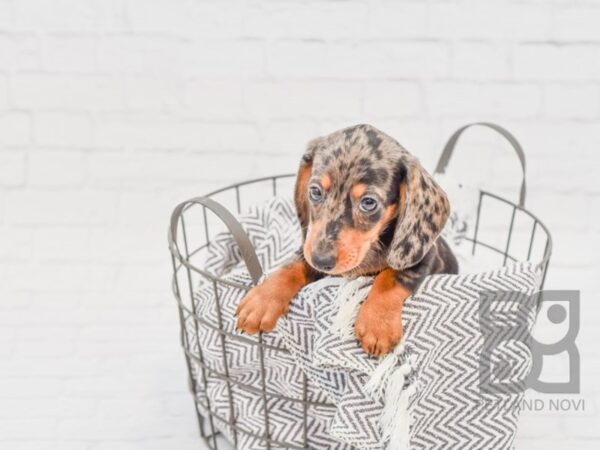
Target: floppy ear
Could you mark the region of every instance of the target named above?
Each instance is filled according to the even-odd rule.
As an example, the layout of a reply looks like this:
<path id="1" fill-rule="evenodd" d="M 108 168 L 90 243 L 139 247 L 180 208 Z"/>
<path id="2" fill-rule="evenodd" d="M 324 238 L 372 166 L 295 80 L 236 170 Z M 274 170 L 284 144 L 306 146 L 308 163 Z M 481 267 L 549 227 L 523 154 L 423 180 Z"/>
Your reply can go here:
<path id="1" fill-rule="evenodd" d="M 308 190 L 308 185 L 312 171 L 313 158 L 321 143 L 321 139 L 317 138 L 309 142 L 306 150 L 301 160 L 295 186 L 294 199 L 298 216 L 304 237 L 310 221 L 310 217 L 307 192 Z"/>
<path id="2" fill-rule="evenodd" d="M 389 248 L 387 259 L 389 266 L 396 270 L 403 270 L 418 264 L 430 249 L 441 232 L 450 213 L 449 202 L 445 193 L 428 173 L 423 169 L 418 160 L 409 154 L 405 154 L 401 161 L 401 169 L 405 176 L 401 177 L 398 200 L 398 209 L 399 213 L 393 238 Z"/>

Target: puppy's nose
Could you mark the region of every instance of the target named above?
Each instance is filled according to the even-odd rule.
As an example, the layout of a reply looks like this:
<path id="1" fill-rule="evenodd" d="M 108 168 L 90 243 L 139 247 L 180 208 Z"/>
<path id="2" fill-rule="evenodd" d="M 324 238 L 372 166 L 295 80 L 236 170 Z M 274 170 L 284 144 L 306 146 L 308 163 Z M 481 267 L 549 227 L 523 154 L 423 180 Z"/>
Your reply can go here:
<path id="1" fill-rule="evenodd" d="M 311 259 L 312 263 L 317 269 L 325 271 L 329 271 L 334 268 L 336 263 L 336 259 L 334 255 L 326 255 L 328 254 L 322 255 L 313 253 Z"/>

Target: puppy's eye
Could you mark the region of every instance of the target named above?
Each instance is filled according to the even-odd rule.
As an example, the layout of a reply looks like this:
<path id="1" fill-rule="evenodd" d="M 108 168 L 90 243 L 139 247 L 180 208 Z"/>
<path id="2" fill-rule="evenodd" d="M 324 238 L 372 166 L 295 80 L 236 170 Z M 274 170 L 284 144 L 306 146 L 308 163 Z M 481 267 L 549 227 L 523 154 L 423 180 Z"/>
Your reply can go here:
<path id="1" fill-rule="evenodd" d="M 366 196 L 361 199 L 361 201 L 359 207 L 361 211 L 368 213 L 372 212 L 376 210 L 378 206 L 378 203 L 376 199 L 372 197 Z"/>
<path id="2" fill-rule="evenodd" d="M 323 198 L 323 194 L 321 189 L 317 186 L 311 186 L 309 189 L 309 196 L 312 201 L 316 203 L 320 202 Z"/>

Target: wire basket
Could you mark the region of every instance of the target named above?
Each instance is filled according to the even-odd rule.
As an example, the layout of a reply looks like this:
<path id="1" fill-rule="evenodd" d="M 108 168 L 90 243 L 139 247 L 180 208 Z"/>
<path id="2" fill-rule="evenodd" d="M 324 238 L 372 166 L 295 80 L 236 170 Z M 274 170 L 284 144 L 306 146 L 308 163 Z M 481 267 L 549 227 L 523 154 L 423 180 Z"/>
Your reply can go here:
<path id="1" fill-rule="evenodd" d="M 270 390 L 265 379 L 265 351 L 288 353 L 286 348 L 273 346 L 265 342 L 262 335 L 251 337 L 225 330 L 218 301 L 218 289 L 220 285 L 229 285 L 246 291 L 251 288 L 217 276 L 202 269 L 202 260 L 214 237 L 220 232 L 229 230 L 235 238 L 252 279 L 256 283 L 262 275 L 262 270 L 248 238 L 241 226 L 227 208 L 240 213 L 248 206 L 282 193 L 291 196 L 295 174 L 286 174 L 255 179 L 231 185 L 179 204 L 172 213 L 168 236 L 173 270 L 172 289 L 178 305 L 181 330 L 180 337 L 188 369 L 189 387 L 193 395 L 200 433 L 210 449 L 228 448 L 219 437 L 223 428 L 231 431 L 233 447 L 237 448 L 240 435 L 245 434 L 256 439 L 267 448 L 309 449 L 308 426 L 309 409 L 329 406 L 306 399 L 310 383 L 304 374 L 302 381 L 302 396 L 294 398 Z M 523 174 L 518 204 L 490 192 L 480 189 L 475 217 L 469 228 L 472 232 L 462 237 L 471 244 L 471 254 L 487 253 L 497 257 L 499 265 L 525 260 L 535 262 L 541 274 L 540 290 L 543 286 L 552 250 L 552 239 L 547 227 L 533 214 L 525 208 L 525 158 L 522 148 L 513 136 L 500 126 L 488 123 L 468 124 L 456 131 L 447 142 L 434 173 L 443 173 L 462 133 L 473 125 L 485 126 L 498 132 L 511 144 L 520 160 Z M 282 399 L 299 404 L 303 412 L 303 446 L 274 440 L 269 431 L 272 419 L 268 406 L 269 400 Z M 230 376 L 227 355 L 227 346 L 242 343 L 256 346 L 261 378 L 259 387 L 241 382 Z M 247 391 L 262 398 L 262 417 L 265 433 L 260 434 L 236 421 L 234 406 L 235 390 Z M 198 340 L 198 329 L 207 327 L 220 335 L 224 371 L 218 371 L 205 364 L 202 345 Z M 201 281 L 212 285 L 217 307 L 215 322 L 198 315 L 193 293 Z M 199 392 L 208 392 L 211 377 L 226 382 L 230 410 L 227 418 L 213 410 L 208 397 L 201 396 Z M 484 219 L 489 216 L 494 219 L 486 224 Z M 192 321 L 194 327 L 185 326 Z"/>

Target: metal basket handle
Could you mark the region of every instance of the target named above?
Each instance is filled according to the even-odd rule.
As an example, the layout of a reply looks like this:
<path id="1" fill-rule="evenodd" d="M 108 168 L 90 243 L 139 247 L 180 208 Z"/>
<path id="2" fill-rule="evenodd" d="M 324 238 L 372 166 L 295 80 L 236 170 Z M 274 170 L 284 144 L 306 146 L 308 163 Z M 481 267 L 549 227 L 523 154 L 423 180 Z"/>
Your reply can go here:
<path id="1" fill-rule="evenodd" d="M 177 241 L 178 225 L 179 219 L 184 209 L 193 204 L 198 204 L 207 208 L 217 215 L 226 226 L 231 233 L 239 248 L 242 258 L 255 285 L 258 283 L 263 273 L 262 268 L 250 239 L 241 225 L 237 220 L 224 206 L 212 199 L 207 197 L 196 197 L 181 203 L 175 208 L 171 216 L 169 238 L 169 244 L 172 253 L 181 259 L 183 259 L 178 247 Z"/>
<path id="2" fill-rule="evenodd" d="M 476 122 L 464 126 L 455 131 L 446 143 L 433 174 L 443 174 L 453 153 L 455 147 L 460 137 L 465 130 L 473 126 L 482 126 L 487 127 L 497 132 L 505 138 L 511 145 L 515 151 L 519 159 L 522 170 L 522 180 L 520 188 L 519 203 L 519 207 L 524 208 L 526 195 L 526 164 L 525 155 L 521 145 L 513 135 L 504 128 L 494 123 L 482 122 Z"/>

